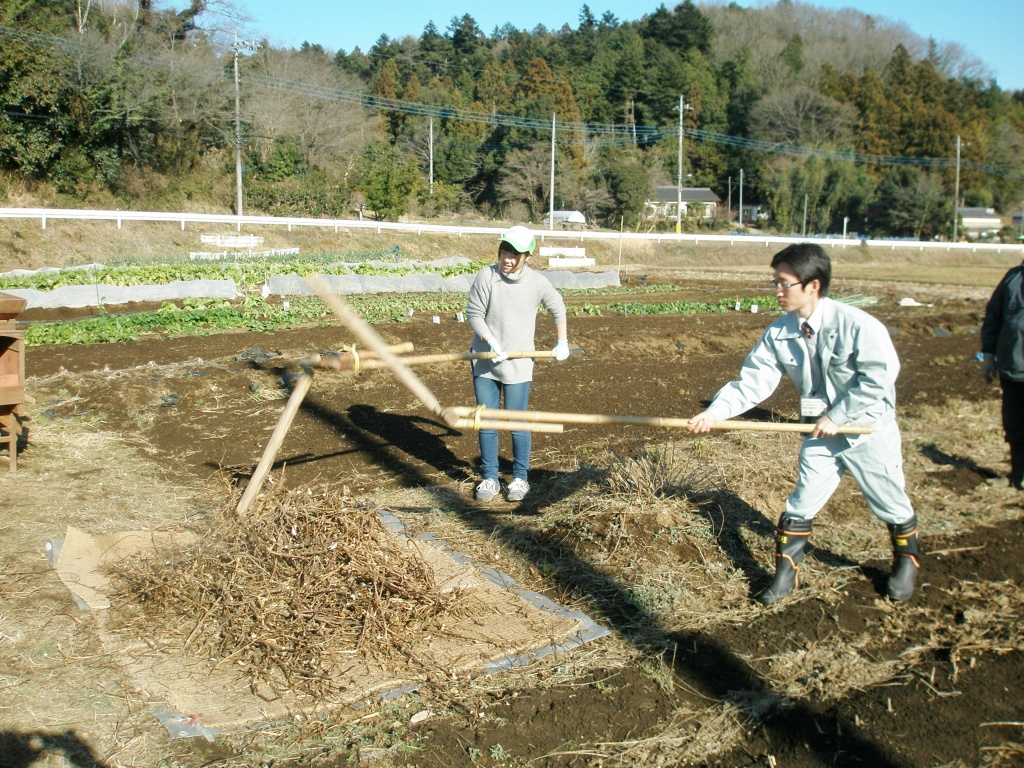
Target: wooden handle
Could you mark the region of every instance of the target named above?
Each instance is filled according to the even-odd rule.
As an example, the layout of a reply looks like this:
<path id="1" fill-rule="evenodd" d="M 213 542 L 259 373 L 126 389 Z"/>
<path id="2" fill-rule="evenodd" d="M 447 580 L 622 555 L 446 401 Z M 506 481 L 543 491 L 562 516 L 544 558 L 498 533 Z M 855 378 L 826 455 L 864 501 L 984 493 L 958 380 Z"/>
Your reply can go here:
<path id="1" fill-rule="evenodd" d="M 392 352 L 373 328 L 344 302 L 341 297 L 330 292 L 326 284 L 318 276 L 308 276 L 306 280 L 328 307 L 334 311 L 357 338 L 371 350 L 378 354 L 380 360 L 390 368 L 398 380 L 429 410 L 442 418 L 451 426 L 457 417 L 447 413 L 431 390 Z"/>
<path id="2" fill-rule="evenodd" d="M 588 424 L 629 424 L 668 428 L 687 428 L 691 425 L 689 419 L 658 417 L 643 417 L 608 415 L 545 412 L 539 411 L 513 411 L 501 409 L 484 409 L 481 414 L 481 418 L 496 419 L 509 419 L 525 421 Z M 782 423 L 772 422 L 753 422 L 726 420 L 711 422 L 711 428 L 722 430 L 739 430 L 777 432 L 811 432 L 814 428 L 813 424 Z M 870 434 L 870 427 L 847 426 L 838 429 L 839 434 Z M 459 416 L 466 417 L 474 415 L 474 408 L 456 406 L 447 409 Z"/>
<path id="3" fill-rule="evenodd" d="M 327 368 L 338 371 L 378 369 L 391 366 L 376 355 L 364 358 L 362 354 L 357 359 L 348 353 L 340 356 L 326 355 L 313 355 L 305 361 L 314 368 Z M 442 353 L 427 355 L 410 356 L 406 355 L 399 358 L 403 364 L 408 366 L 482 359 L 491 359 L 497 355 L 493 352 L 470 353 Z M 541 359 L 554 358 L 553 352 L 548 351 L 508 352 L 509 359 L 536 358 Z"/>
<path id="4" fill-rule="evenodd" d="M 781 432 L 811 433 L 815 428 L 815 424 L 795 423 L 755 422 L 726 420 L 722 421 L 711 421 L 710 425 L 712 429 Z M 864 426 L 842 426 L 837 429 L 837 434 L 871 434 L 872 428 Z"/>
<path id="5" fill-rule="evenodd" d="M 462 418 L 455 421 L 452 428 L 478 430 L 483 429 L 494 430 L 525 431 L 543 433 L 563 433 L 563 424 L 517 421 L 502 419 L 486 419 Z"/>
<path id="6" fill-rule="evenodd" d="M 309 390 L 314 376 L 307 370 L 297 381 L 284 410 L 273 432 L 262 457 L 247 486 L 245 491 L 236 508 L 236 514 L 241 517 L 245 514 L 258 493 L 271 468 L 291 424 L 297 414 L 303 400 Z"/>

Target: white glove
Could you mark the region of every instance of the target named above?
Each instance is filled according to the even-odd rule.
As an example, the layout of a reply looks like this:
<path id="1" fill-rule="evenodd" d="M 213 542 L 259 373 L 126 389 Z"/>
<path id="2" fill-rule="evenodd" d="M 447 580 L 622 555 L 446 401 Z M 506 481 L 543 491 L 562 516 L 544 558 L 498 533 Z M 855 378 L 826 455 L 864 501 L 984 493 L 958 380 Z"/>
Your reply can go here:
<path id="1" fill-rule="evenodd" d="M 555 360 L 560 362 L 565 360 L 570 356 L 570 351 L 567 339 L 559 339 L 553 350 Z"/>
<path id="2" fill-rule="evenodd" d="M 995 380 L 997 375 L 995 363 L 995 355 L 991 353 L 984 353 L 982 359 L 982 375 L 987 383 L 991 383 Z"/>
<path id="3" fill-rule="evenodd" d="M 500 344 L 497 340 L 492 339 L 488 343 L 491 350 L 495 355 L 491 362 L 498 365 L 508 359 L 508 354 L 504 352 Z"/>

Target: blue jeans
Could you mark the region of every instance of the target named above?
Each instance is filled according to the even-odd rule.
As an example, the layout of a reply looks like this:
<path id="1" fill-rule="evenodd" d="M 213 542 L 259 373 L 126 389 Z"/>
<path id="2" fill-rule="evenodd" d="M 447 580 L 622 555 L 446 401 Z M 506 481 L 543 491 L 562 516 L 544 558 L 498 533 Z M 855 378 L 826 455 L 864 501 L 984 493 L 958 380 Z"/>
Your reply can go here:
<path id="1" fill-rule="evenodd" d="M 488 409 L 498 409 L 501 405 L 502 392 L 504 394 L 504 408 L 508 410 L 527 410 L 531 382 L 504 384 L 493 379 L 482 377 L 473 377 L 476 403 Z M 482 470 L 484 479 L 499 480 L 498 460 L 499 446 L 498 430 L 482 430 L 478 431 Z M 528 431 L 512 431 L 513 463 L 513 479 L 527 480 L 532 444 L 532 433 Z"/>

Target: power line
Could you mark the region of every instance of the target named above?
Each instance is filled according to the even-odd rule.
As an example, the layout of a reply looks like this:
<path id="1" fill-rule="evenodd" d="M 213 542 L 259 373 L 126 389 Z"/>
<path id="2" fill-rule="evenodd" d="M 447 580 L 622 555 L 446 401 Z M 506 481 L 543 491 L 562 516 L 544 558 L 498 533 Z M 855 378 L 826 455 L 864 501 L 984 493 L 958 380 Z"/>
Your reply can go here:
<path id="1" fill-rule="evenodd" d="M 453 120 L 549 133 L 553 124 L 547 119 L 428 104 L 382 97 L 362 92 L 286 79 L 250 71 L 244 74 L 244 79 L 255 87 L 337 103 L 447 120 Z M 687 127 L 683 132 L 688 139 L 757 152 L 804 158 L 811 158 L 858 164 L 900 166 L 934 169 L 955 168 L 957 160 L 950 158 L 881 155 L 821 147 L 797 145 L 731 135 Z M 679 137 L 677 128 L 635 125 L 561 121 L 555 120 L 554 128 L 563 144 L 586 144 L 604 147 L 647 145 Z M 82 44 L 63 38 L 20 30 L 0 25 L 0 36 L 73 54 L 82 49 Z M 986 175 L 1024 181 L 1024 171 L 975 161 L 960 159 L 960 167 Z M 223 67 L 215 70 L 224 77 Z"/>

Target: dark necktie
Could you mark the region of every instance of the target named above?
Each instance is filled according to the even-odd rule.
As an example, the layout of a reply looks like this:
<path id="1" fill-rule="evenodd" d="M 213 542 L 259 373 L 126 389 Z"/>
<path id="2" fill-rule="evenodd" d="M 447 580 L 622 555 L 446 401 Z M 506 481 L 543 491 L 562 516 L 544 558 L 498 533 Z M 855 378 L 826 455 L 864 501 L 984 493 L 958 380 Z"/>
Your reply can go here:
<path id="1" fill-rule="evenodd" d="M 814 331 L 808 322 L 804 321 L 801 325 L 802 332 L 806 339 L 810 339 L 813 335 Z"/>

